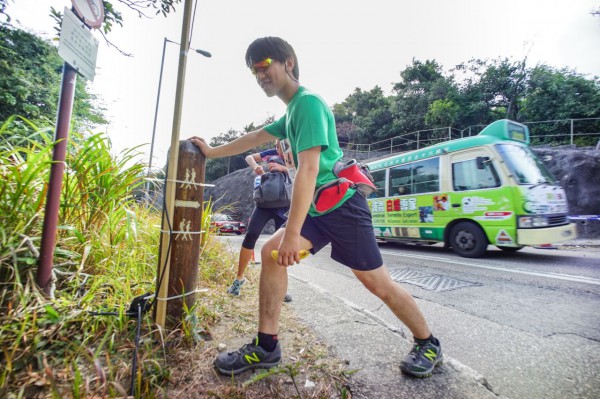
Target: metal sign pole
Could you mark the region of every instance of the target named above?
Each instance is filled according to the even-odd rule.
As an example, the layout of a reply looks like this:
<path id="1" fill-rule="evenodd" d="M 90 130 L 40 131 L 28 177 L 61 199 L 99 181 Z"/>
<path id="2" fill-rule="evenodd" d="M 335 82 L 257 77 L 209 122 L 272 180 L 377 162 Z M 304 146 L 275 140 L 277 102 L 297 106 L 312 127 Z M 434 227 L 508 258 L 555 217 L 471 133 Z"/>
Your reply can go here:
<path id="1" fill-rule="evenodd" d="M 90 80 L 94 78 L 98 42 L 87 28 L 81 24 L 85 23 L 88 27 L 97 28 L 102 25 L 104 18 L 104 8 L 101 0 L 71 0 L 76 12 L 71 11 L 66 6 L 61 27 L 61 34 L 58 52 L 64 62 L 63 73 L 57 115 L 56 128 L 53 152 L 53 162 L 51 168 L 46 201 L 39 260 L 36 278 L 36 283 L 48 295 L 52 295 L 52 280 L 53 258 L 56 242 L 57 229 L 61 194 L 68 140 L 78 70 L 86 78 Z"/>
<path id="2" fill-rule="evenodd" d="M 57 227 L 60 203 L 60 197 L 64 172 L 68 137 L 72 112 L 77 73 L 67 62 L 64 63 L 55 136 L 55 146 L 53 150 L 53 162 L 51 168 L 44 218 L 39 261 L 36 278 L 37 285 L 42 288 L 47 295 L 51 295 L 53 258 L 56 242 Z"/>

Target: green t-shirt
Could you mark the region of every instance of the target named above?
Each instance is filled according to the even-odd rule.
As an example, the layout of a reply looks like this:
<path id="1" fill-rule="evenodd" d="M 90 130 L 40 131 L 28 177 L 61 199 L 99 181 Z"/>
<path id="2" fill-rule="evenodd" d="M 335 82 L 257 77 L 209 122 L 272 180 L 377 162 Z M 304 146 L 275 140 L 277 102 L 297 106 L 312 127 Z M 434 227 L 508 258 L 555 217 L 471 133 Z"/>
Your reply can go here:
<path id="1" fill-rule="evenodd" d="M 338 143 L 334 115 L 321 97 L 301 86 L 287 106 L 286 114 L 278 120 L 264 128 L 267 132 L 280 139 L 289 139 L 294 165 L 298 165 L 298 153 L 317 146 L 321 146 L 321 154 L 319 164 L 319 170 L 316 181 L 316 188 L 337 178 L 333 172 L 334 164 L 343 157 L 343 153 Z M 343 199 L 329 211 L 336 209 L 355 193 L 355 189 L 349 189 Z M 323 214 L 316 211 L 312 205 L 308 213 L 312 216 L 317 216 Z"/>

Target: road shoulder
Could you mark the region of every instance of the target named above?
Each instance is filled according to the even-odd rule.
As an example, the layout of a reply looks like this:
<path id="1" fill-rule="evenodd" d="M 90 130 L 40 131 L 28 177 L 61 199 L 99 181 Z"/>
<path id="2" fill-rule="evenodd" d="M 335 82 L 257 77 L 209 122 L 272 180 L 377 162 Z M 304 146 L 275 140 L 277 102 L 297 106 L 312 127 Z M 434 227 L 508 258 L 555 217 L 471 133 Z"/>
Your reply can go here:
<path id="1" fill-rule="evenodd" d="M 294 298 L 292 306 L 297 318 L 306 323 L 326 342 L 337 356 L 348 363 L 348 368 L 357 371 L 352 378 L 352 392 L 354 398 L 372 398 L 376 397 L 397 398 L 419 397 L 436 398 L 498 398 L 499 396 L 491 390 L 484 377 L 456 360 L 446 356 L 444 365 L 435 369 L 433 377 L 426 379 L 416 379 L 403 375 L 399 369 L 399 362 L 409 351 L 412 345 L 408 339 L 403 337 L 403 332 L 387 324 L 376 316 L 349 301 L 328 293 L 318 287 L 291 274 L 289 281 L 289 290 Z"/>

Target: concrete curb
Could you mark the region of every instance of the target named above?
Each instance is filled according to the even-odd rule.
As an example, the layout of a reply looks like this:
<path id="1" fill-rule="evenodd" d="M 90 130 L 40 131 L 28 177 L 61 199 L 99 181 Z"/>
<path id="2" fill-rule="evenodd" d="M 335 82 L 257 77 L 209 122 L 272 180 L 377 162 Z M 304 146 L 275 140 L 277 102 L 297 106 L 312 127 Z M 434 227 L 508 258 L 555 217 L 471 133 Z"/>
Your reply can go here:
<path id="1" fill-rule="evenodd" d="M 408 338 L 404 331 L 389 324 L 371 312 L 353 302 L 330 293 L 311 283 L 295 276 L 290 276 L 288 290 L 294 298 L 291 305 L 299 319 L 311 326 L 324 342 L 341 358 L 347 361 L 350 370 L 358 370 L 351 378 L 351 387 L 353 398 L 409 398 L 413 397 L 440 398 L 500 398 L 483 376 L 457 360 L 445 355 L 444 365 L 435 369 L 433 377 L 426 379 L 416 379 L 403 375 L 399 369 L 399 362 L 412 346 L 412 337 Z"/>

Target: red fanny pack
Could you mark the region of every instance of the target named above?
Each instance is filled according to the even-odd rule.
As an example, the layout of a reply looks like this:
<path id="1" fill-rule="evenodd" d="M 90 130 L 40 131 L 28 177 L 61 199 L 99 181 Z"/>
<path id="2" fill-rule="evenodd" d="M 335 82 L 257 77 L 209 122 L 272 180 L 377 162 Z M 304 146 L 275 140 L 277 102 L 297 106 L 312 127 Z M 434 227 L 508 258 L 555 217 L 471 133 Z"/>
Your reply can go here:
<path id="1" fill-rule="evenodd" d="M 340 178 L 329 182 L 320 187 L 315 192 L 312 205 L 317 212 L 322 213 L 329 211 L 341 201 L 349 189 L 355 189 L 356 187 L 353 182 L 345 178 Z"/>
<path id="2" fill-rule="evenodd" d="M 354 159 L 344 164 L 338 161 L 334 168 L 334 174 L 338 177 L 347 179 L 356 185 L 357 190 L 361 192 L 366 197 L 367 197 L 374 192 L 377 191 L 377 187 L 373 184 L 373 179 L 369 171 L 368 167 L 360 163 Z"/>

